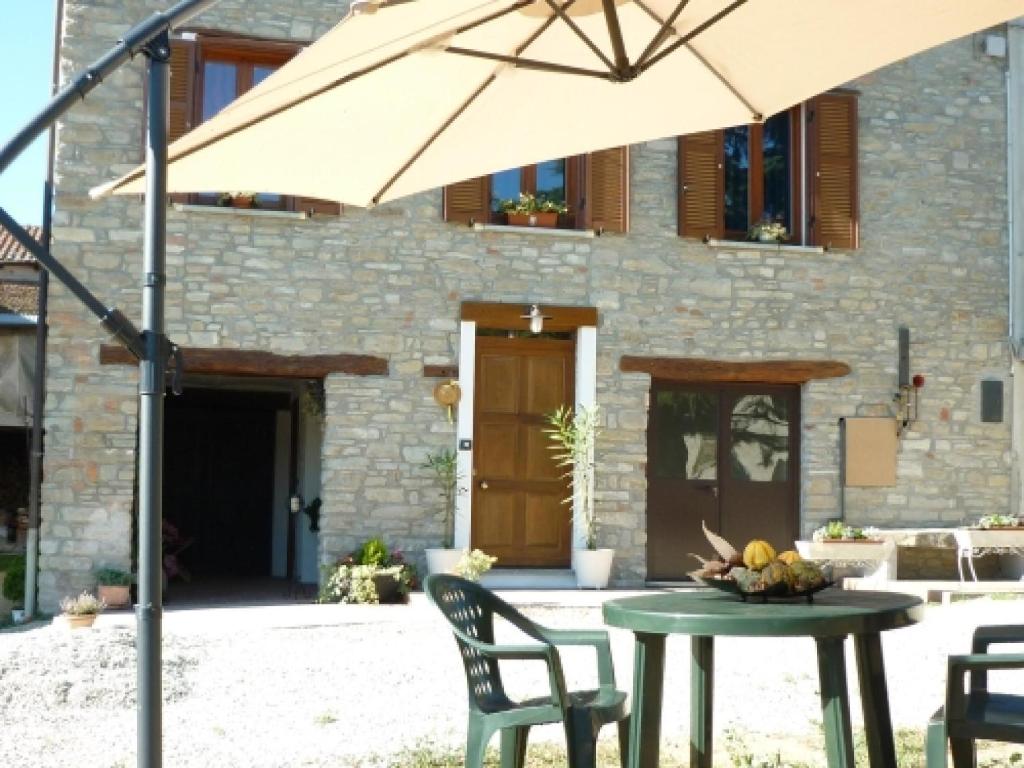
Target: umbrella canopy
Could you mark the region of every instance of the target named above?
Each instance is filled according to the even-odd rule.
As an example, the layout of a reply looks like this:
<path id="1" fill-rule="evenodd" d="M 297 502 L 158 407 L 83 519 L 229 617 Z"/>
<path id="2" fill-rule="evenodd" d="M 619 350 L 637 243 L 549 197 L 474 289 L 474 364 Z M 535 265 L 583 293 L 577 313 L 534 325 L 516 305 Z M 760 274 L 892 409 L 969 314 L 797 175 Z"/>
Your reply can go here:
<path id="1" fill-rule="evenodd" d="M 169 192 L 244 189 L 312 197 L 368 206 L 449 183 L 544 160 L 653 139 L 755 122 L 872 70 L 951 39 L 1024 14 L 1024 0 L 656 0 L 395 0 L 354 3 L 352 12 L 328 34 L 215 117 L 173 144 L 169 154 Z M 145 192 L 141 167 L 117 181 L 94 190 L 94 194 Z"/>

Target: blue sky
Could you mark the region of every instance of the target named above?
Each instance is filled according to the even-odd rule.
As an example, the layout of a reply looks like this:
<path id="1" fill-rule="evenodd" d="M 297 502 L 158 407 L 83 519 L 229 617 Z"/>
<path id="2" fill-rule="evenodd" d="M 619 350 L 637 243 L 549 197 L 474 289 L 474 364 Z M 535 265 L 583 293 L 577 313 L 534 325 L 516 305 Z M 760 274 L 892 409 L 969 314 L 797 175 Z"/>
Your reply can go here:
<path id="1" fill-rule="evenodd" d="M 0 134 L 0 145 L 4 144 L 35 114 L 45 105 L 49 97 L 52 64 L 54 1 L 50 0 L 0 0 L 3 20 L 0 24 Z M 46 140 L 44 136 L 23 153 L 13 165 L 0 175 L 0 205 L 16 220 L 25 224 L 41 224 L 43 189 L 46 171 Z"/>

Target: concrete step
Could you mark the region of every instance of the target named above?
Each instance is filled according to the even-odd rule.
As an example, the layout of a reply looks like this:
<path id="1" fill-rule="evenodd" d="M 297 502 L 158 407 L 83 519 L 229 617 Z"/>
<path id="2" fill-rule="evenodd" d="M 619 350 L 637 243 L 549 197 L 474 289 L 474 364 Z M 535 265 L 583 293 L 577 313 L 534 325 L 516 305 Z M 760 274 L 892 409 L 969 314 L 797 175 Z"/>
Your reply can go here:
<path id="1" fill-rule="evenodd" d="M 494 568 L 482 576 L 480 583 L 490 589 L 572 589 L 576 587 L 575 577 L 571 569 L 498 568 Z"/>

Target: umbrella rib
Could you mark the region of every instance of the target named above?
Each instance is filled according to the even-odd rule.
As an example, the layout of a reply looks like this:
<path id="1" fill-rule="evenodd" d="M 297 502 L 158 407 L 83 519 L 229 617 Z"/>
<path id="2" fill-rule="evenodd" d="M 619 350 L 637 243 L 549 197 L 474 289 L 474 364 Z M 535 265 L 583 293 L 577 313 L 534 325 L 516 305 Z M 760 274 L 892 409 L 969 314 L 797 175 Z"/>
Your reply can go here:
<path id="1" fill-rule="evenodd" d="M 750 111 L 754 122 L 760 122 L 763 118 L 763 114 L 742 94 L 701 54 L 688 42 L 686 46 L 689 51 Z M 666 32 L 678 14 L 690 0 L 684 0 L 673 15 L 665 22 L 641 0 L 634 0 L 637 5 L 655 21 L 662 24 L 662 31 Z M 647 51 L 638 62 L 636 67 L 643 67 Z M 649 47 L 652 49 L 661 41 L 656 37 Z"/>
<path id="2" fill-rule="evenodd" d="M 405 50 L 362 69 L 349 74 L 266 112 L 260 114 L 222 133 L 217 134 L 206 140 L 177 154 L 173 158 L 169 157 L 168 162 L 176 162 L 253 126 L 261 123 L 309 100 L 349 83 L 408 56 L 415 51 Z M 141 168 L 125 176 L 117 186 L 120 187 L 145 175 L 145 169 Z"/>
<path id="3" fill-rule="evenodd" d="M 628 57 L 616 8 L 615 0 L 601 0 L 611 43 L 615 58 L 616 72 L 620 77 L 628 77 L 630 68 Z"/>
<path id="4" fill-rule="evenodd" d="M 614 78 L 614 74 L 598 70 L 591 70 L 552 63 L 538 60 L 457 47 L 446 47 L 444 52 L 465 56 L 479 58 L 511 64 L 520 68 L 560 74 L 587 76 L 608 80 Z"/>
<path id="5" fill-rule="evenodd" d="M 617 74 L 615 65 L 600 49 L 579 27 L 565 12 L 563 8 L 554 0 L 546 0 L 547 3 L 555 13 L 591 50 L 608 68 L 611 73 Z"/>
<path id="6" fill-rule="evenodd" d="M 655 50 L 664 40 L 675 21 L 688 4 L 689 0 L 681 0 L 670 16 L 662 22 L 657 16 L 644 5 L 638 3 L 643 9 L 657 21 L 661 22 L 661 27 L 636 62 L 636 67 L 642 67 Z"/>
<path id="7" fill-rule="evenodd" d="M 689 42 L 738 8 L 745 4 L 749 0 L 735 0 L 731 4 L 692 30 L 651 58 L 640 69 L 642 73 Z"/>
<path id="8" fill-rule="evenodd" d="M 764 119 L 762 112 L 752 105 L 748 99 L 741 94 L 727 78 L 723 75 L 701 54 L 689 43 L 685 46 L 694 56 L 710 72 L 748 109 L 752 117 L 752 122 L 760 122 Z"/>
<path id="9" fill-rule="evenodd" d="M 547 17 L 541 25 L 516 48 L 516 56 L 520 55 L 548 29 L 549 29 L 558 18 L 555 14 Z M 567 0 L 562 7 L 563 11 L 567 9 L 574 4 L 577 0 Z"/>
<path id="10" fill-rule="evenodd" d="M 495 81 L 497 77 L 496 73 L 492 73 L 444 122 L 424 143 L 396 172 L 373 197 L 371 202 L 375 205 L 379 203 L 380 199 L 394 184 L 411 165 L 416 162 L 437 139 L 478 97 L 483 91 Z"/>

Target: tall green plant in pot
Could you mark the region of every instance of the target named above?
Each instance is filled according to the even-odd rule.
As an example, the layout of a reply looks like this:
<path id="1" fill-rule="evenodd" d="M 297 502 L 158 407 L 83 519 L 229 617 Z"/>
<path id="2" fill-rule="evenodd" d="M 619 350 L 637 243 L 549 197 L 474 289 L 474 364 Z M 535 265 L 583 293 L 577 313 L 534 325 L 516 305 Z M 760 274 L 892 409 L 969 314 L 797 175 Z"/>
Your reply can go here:
<path id="1" fill-rule="evenodd" d="M 554 458 L 558 465 L 566 470 L 563 476 L 569 479 L 573 493 L 562 502 L 574 505 L 574 517 L 583 533 L 586 548 L 573 550 L 573 566 L 579 587 L 603 588 L 608 584 L 614 553 L 613 549 L 597 547 L 599 524 L 594 501 L 595 460 L 594 455 L 596 440 L 599 434 L 599 408 L 595 406 L 575 409 L 563 406 L 546 416 L 550 429 L 544 430 L 552 442 L 551 449 L 556 452 Z"/>
<path id="2" fill-rule="evenodd" d="M 454 550 L 454 534 L 455 508 L 457 497 L 463 490 L 459 485 L 457 453 L 448 448 L 434 454 L 428 453 L 422 468 L 432 470 L 439 489 L 439 495 L 441 502 L 441 517 L 443 525 L 443 548 L 426 548 L 428 573 L 452 573 L 462 555 L 462 550 Z"/>

